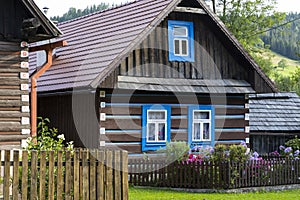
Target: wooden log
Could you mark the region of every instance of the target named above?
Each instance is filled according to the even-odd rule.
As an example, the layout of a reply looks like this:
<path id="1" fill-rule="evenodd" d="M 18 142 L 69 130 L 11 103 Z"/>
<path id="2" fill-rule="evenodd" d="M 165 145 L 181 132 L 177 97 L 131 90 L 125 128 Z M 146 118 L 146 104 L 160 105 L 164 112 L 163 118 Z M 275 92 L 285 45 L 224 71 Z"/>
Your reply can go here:
<path id="1" fill-rule="evenodd" d="M 0 135 L 0 142 L 13 141 L 19 141 L 23 139 L 28 139 L 26 138 L 30 137 L 30 135 Z"/>

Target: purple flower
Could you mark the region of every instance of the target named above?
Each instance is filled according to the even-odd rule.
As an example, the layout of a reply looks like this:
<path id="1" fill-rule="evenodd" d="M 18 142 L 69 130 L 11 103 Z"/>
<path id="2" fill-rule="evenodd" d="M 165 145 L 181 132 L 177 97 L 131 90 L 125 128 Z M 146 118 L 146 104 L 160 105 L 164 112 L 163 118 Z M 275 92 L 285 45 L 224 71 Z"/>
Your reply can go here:
<path id="1" fill-rule="evenodd" d="M 259 156 L 260 155 L 256 152 L 254 152 L 253 155 L 254 158 L 258 158 Z"/>
<path id="2" fill-rule="evenodd" d="M 297 157 L 299 155 L 300 151 L 298 150 L 297 149 L 294 153 L 294 156 Z"/>
<path id="3" fill-rule="evenodd" d="M 286 147 L 288 148 L 285 148 L 284 152 L 287 153 L 291 152 L 292 150 L 292 148 L 290 147 Z"/>
<path id="4" fill-rule="evenodd" d="M 243 141 L 239 144 L 241 145 L 246 148 L 247 148 L 247 145 L 245 141 Z"/>
<path id="5" fill-rule="evenodd" d="M 286 148 L 284 146 L 280 145 L 279 148 L 280 150 L 284 150 Z"/>

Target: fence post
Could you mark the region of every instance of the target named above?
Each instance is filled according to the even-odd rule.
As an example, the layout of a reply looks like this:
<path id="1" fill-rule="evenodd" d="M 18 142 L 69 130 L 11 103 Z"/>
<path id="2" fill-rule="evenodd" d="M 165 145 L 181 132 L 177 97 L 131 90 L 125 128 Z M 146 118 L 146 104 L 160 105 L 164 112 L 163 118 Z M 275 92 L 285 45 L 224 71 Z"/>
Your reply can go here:
<path id="1" fill-rule="evenodd" d="M 57 154 L 57 199 L 62 199 L 63 197 L 62 195 L 64 191 L 63 188 L 64 190 L 64 186 L 63 182 L 64 184 L 63 173 L 63 160 L 62 160 L 63 158 L 62 153 L 63 155 L 62 151 L 58 151 Z"/>
<path id="2" fill-rule="evenodd" d="M 227 164 L 225 165 L 226 167 L 226 171 L 225 186 L 224 184 L 225 188 L 225 189 L 229 189 L 231 186 L 231 180 L 230 182 L 231 176 L 231 165 L 230 161 L 228 161 L 224 164 Z"/>
<path id="3" fill-rule="evenodd" d="M 13 158 L 14 162 L 13 160 L 13 189 L 12 187 L 13 191 L 13 199 L 18 199 L 19 190 L 18 185 L 19 187 L 19 151 L 14 151 Z"/>
<path id="4" fill-rule="evenodd" d="M 28 189 L 28 151 L 23 151 L 22 154 L 22 184 L 21 182 L 22 187 L 21 191 L 22 193 L 22 199 L 27 199 Z"/>
<path id="5" fill-rule="evenodd" d="M 44 200 L 45 198 L 45 192 L 46 176 L 46 151 L 41 151 L 40 154 L 40 175 L 39 192 L 39 198 L 40 200 Z"/>

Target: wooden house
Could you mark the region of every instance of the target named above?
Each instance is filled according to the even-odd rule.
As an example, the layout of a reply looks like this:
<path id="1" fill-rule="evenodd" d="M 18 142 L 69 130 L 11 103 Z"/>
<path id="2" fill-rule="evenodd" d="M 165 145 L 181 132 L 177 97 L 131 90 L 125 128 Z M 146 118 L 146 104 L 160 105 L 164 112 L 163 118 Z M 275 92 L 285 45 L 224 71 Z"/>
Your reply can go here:
<path id="1" fill-rule="evenodd" d="M 29 74 L 28 70 L 29 66 L 28 58 L 29 54 L 29 43 L 53 38 L 57 36 L 61 33 L 46 17 L 39 9 L 32 0 L 1 0 L 0 14 L 0 148 L 19 147 L 22 139 L 25 139 L 30 136 L 30 118 L 28 82 L 29 78 Z"/>
<path id="2" fill-rule="evenodd" d="M 271 93 L 267 94 L 260 94 L 250 95 L 249 101 L 250 113 L 250 145 L 253 150 L 261 154 L 266 154 L 272 152 L 276 150 L 279 151 L 279 146 L 284 145 L 286 141 L 300 135 L 300 97 L 295 93 Z"/>
<path id="3" fill-rule="evenodd" d="M 192 145 L 236 144 L 249 139 L 249 122 L 248 95 L 252 93 L 276 92 L 275 86 L 222 23 L 205 4 L 203 0 L 139 0 L 125 5 L 92 14 L 62 23 L 57 26 L 65 33 L 61 38 L 68 42 L 68 47 L 60 48 L 56 52 L 52 67 L 39 79 L 38 86 L 39 95 L 38 112 L 40 116 L 49 117 L 53 125 L 66 135 L 67 140 L 73 140 L 76 146 L 118 148 L 127 150 L 131 153 L 138 153 L 156 150 L 165 146 L 167 142 L 185 141 Z M 33 71 L 37 66 L 39 56 L 35 54 L 31 56 L 30 66 Z"/>

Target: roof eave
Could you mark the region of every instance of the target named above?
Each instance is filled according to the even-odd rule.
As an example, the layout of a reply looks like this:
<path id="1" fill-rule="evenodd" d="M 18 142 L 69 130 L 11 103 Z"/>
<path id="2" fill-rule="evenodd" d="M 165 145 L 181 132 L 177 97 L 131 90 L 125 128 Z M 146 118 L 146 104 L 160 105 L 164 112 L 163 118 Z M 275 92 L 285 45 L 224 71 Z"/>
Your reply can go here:
<path id="1" fill-rule="evenodd" d="M 25 5 L 35 18 L 39 19 L 44 29 L 49 36 L 46 38 L 53 38 L 58 37 L 58 36 L 63 34 L 53 22 L 42 12 L 34 2 L 33 0 L 22 0 L 23 4 Z"/>

